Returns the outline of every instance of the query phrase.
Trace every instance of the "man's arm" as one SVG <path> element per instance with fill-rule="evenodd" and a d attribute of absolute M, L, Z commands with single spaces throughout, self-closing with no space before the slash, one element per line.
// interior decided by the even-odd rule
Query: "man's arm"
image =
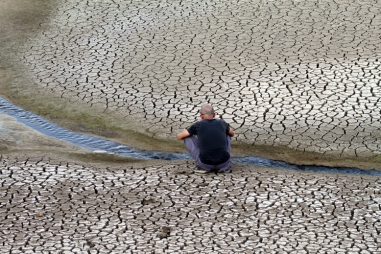
<path fill-rule="evenodd" d="M 234 132 L 230 127 L 228 134 L 231 138 L 232 137 L 234 136 Z"/>
<path fill-rule="evenodd" d="M 180 140 L 190 136 L 190 133 L 186 130 L 182 131 L 181 133 L 177 134 L 177 139 Z"/>

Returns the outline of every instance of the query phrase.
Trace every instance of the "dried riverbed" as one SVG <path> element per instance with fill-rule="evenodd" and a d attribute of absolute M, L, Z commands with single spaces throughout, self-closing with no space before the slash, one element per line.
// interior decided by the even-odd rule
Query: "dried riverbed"
<path fill-rule="evenodd" d="M 144 1 L 45 1 L 7 0 L 0 2 L 0 94 L 14 103 L 72 130 L 90 133 L 143 149 L 171 151 L 183 151 L 182 143 L 174 140 L 174 134 L 197 119 L 197 110 L 201 103 L 209 102 L 217 105 L 219 115 L 232 124 L 238 134 L 233 148 L 235 155 L 257 155 L 302 164 L 343 165 L 374 169 L 380 165 L 380 50 L 380 24 L 379 1 L 253 1 L 250 9 L 245 1 Z M 165 253 L 169 252 L 196 253 L 279 252 L 288 253 L 381 253 L 379 236 L 380 220 L 380 177 L 284 170 L 234 163 L 230 174 L 192 174 L 192 161 L 140 161 L 92 153 L 56 139 L 46 137 L 5 115 L 0 115 L 0 212 L 5 215 L 1 221 L 0 244 L 6 253 L 59 252 Z"/>

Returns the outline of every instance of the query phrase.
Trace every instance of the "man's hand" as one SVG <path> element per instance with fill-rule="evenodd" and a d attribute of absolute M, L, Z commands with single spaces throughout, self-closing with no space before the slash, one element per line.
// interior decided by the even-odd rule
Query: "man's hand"
<path fill-rule="evenodd" d="M 230 127 L 228 134 L 231 138 L 232 137 L 234 136 L 234 132 Z"/>
<path fill-rule="evenodd" d="M 181 133 L 177 134 L 177 139 L 180 140 L 184 139 L 185 138 L 190 136 L 190 133 L 186 130 L 182 131 Z"/>

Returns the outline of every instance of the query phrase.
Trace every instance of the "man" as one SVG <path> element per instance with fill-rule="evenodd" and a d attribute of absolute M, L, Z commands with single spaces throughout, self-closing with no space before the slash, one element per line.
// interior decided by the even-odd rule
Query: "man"
<path fill-rule="evenodd" d="M 177 135 L 177 139 L 181 140 L 183 139 L 186 147 L 193 159 L 194 158 L 199 169 L 194 171 L 201 173 L 204 173 L 216 170 L 220 172 L 226 172 L 229 170 L 231 163 L 230 159 L 231 139 L 234 135 L 234 131 L 230 127 L 223 119 L 215 119 L 215 113 L 213 107 L 208 104 L 201 107 L 200 116 L 202 120 L 195 123 L 188 128 Z"/>

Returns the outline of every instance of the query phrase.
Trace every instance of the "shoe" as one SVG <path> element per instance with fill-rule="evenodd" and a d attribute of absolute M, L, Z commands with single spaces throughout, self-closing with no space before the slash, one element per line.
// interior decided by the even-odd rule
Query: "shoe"
<path fill-rule="evenodd" d="M 198 168 L 194 168 L 196 169 L 193 169 L 194 173 L 204 174 L 209 172 L 208 171 Z"/>
<path fill-rule="evenodd" d="M 218 170 L 218 173 L 230 173 L 233 171 L 230 169 L 226 169 L 228 170 Z"/>

